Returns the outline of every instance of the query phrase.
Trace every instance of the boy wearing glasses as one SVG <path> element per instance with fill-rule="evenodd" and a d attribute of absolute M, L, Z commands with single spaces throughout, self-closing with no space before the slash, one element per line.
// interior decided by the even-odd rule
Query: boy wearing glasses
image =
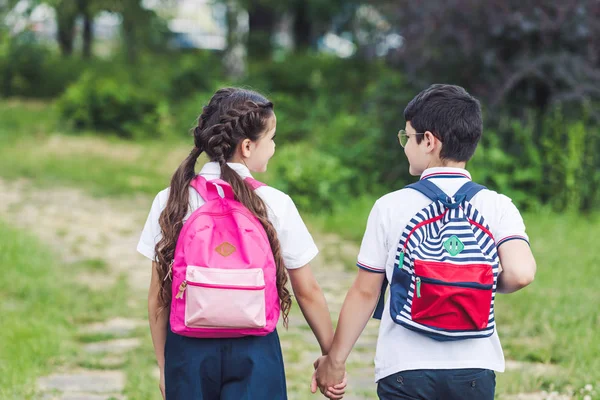
<path fill-rule="evenodd" d="M 472 178 L 464 166 L 474 153 L 482 133 L 482 115 L 479 102 L 460 86 L 436 84 L 418 94 L 403 111 L 407 126 L 397 134 L 409 162 L 411 175 L 420 177 L 420 183 L 388 194 L 377 200 L 370 214 L 358 257 L 358 274 L 346 297 L 329 354 L 317 360 L 313 392 L 317 385 L 327 397 L 338 398 L 326 390 L 344 379 L 346 359 L 369 319 L 387 282 L 392 282 L 391 291 L 383 308 L 375 360 L 375 377 L 379 399 L 428 399 L 493 400 L 495 390 L 495 371 L 504 372 L 504 356 L 495 326 L 493 307 L 495 292 L 512 293 L 533 282 L 536 267 L 520 213 L 508 197 L 470 182 Z M 456 226 L 458 218 L 465 222 Z"/>

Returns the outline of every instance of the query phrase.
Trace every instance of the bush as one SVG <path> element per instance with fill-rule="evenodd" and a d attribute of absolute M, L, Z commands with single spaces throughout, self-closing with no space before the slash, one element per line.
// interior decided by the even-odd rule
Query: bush
<path fill-rule="evenodd" d="M 112 131 L 123 137 L 154 137 L 179 136 L 188 131 L 213 92 L 220 65 L 214 62 L 214 55 L 201 53 L 184 55 L 178 54 L 169 54 L 160 58 L 145 56 L 135 67 L 119 61 L 107 63 L 97 60 L 65 93 L 60 99 L 59 106 L 62 116 L 76 129 L 94 129 L 104 131 Z"/>
<path fill-rule="evenodd" d="M 332 210 L 334 205 L 348 201 L 350 197 L 350 187 L 354 174 L 352 170 L 342 165 L 337 158 L 317 150 L 308 143 L 301 143 L 286 146 L 277 152 L 269 168 L 270 184 L 290 195 L 299 208 L 306 210 Z"/>
<path fill-rule="evenodd" d="M 600 128 L 585 118 L 585 112 L 580 112 L 584 117 L 577 121 L 571 121 L 564 118 L 560 108 L 556 108 L 537 121 L 533 112 L 523 121 L 507 118 L 501 120 L 497 130 L 486 130 L 475 155 L 468 165 L 475 179 L 493 189 L 506 194 L 523 209 L 534 209 L 546 203 L 557 211 L 585 211 L 594 209 L 600 196 L 600 161 L 596 156 L 600 150 Z"/>
<path fill-rule="evenodd" d="M 0 43 L 0 74 L 1 78 L 0 89 L 0 95 L 7 97 L 14 96 L 38 98 L 50 98 L 61 94 L 69 84 L 75 81 L 87 65 L 84 61 L 76 59 L 64 59 L 52 51 L 49 47 L 38 42 L 31 32 L 25 32 L 13 37 L 6 35 Z"/>
<path fill-rule="evenodd" d="M 142 123 L 151 129 L 144 136 L 157 136 L 157 131 L 152 128 L 154 122 L 157 122 L 160 97 L 153 93 L 146 92 L 143 88 L 133 84 L 123 76 L 109 77 L 99 76 L 92 71 L 88 71 L 82 75 L 80 79 L 68 89 L 59 101 L 60 114 L 77 128 L 95 129 L 101 131 L 112 131 L 123 137 L 132 137 L 135 130 L 135 124 Z"/>
<path fill-rule="evenodd" d="M 382 183 L 384 174 L 389 167 L 408 169 L 408 165 L 400 147 L 397 143 L 393 132 L 383 132 L 373 115 L 358 115 L 346 113 L 340 113 L 330 117 L 330 121 L 323 121 L 313 127 L 313 140 L 319 150 L 336 157 L 342 165 L 351 168 L 357 172 L 350 184 L 352 194 L 358 195 L 366 191 L 370 191 Z M 394 164 L 381 164 L 381 154 L 388 151 L 395 153 L 396 157 Z M 384 144 L 385 140 L 389 141 L 389 145 Z"/>
<path fill-rule="evenodd" d="M 506 121 L 507 126 L 501 131 L 486 129 L 484 133 L 473 158 L 468 162 L 467 167 L 470 171 L 474 180 L 486 186 L 490 189 L 509 196 L 517 206 L 523 210 L 538 208 L 542 203 L 539 190 L 543 174 L 543 165 L 540 153 L 533 140 L 534 127 L 532 123 L 527 124 L 514 120 Z M 511 147 L 513 151 L 506 150 L 507 147 Z"/>
<path fill-rule="evenodd" d="M 221 78 L 221 62 L 214 54 L 206 52 L 195 54 L 187 54 L 178 57 L 174 56 L 176 68 L 173 64 L 169 65 L 169 81 L 168 94 L 169 98 L 176 102 L 190 97 L 199 92 L 209 92 L 214 90 L 214 82 Z"/>

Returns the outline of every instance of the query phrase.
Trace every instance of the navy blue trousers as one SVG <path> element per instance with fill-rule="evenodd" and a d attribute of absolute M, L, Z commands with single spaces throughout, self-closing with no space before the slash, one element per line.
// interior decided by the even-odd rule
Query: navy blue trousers
<path fill-rule="evenodd" d="M 449 370 L 419 370 L 403 371 L 379 380 L 377 390 L 378 397 L 383 400 L 493 400 L 495 391 L 495 374 L 492 370 L 480 369 L 453 369 Z"/>
<path fill-rule="evenodd" d="M 287 400 L 285 374 L 280 343 L 277 331 L 262 337 L 254 336 L 226 339 L 201 339 L 184 337 L 173 333 L 168 327 L 165 348 L 165 380 L 166 400 Z"/>

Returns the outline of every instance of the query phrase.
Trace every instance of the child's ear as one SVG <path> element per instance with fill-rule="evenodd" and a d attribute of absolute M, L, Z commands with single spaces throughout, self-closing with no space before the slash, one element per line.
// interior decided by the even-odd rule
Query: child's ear
<path fill-rule="evenodd" d="M 435 149 L 436 145 L 439 141 L 440 145 L 441 143 L 433 133 L 427 130 L 424 134 L 424 139 L 426 143 L 427 148 L 431 150 Z"/>
<path fill-rule="evenodd" d="M 240 147 L 242 155 L 244 158 L 248 158 L 251 156 L 252 150 L 252 142 L 251 140 L 246 138 L 240 143 Z"/>

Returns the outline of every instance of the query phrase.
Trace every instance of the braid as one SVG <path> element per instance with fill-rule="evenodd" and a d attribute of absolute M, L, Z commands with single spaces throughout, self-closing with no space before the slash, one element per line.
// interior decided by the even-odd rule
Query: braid
<path fill-rule="evenodd" d="M 206 152 L 223 166 L 231 157 L 235 149 L 235 144 L 241 138 L 247 138 L 246 134 L 251 128 L 259 123 L 263 112 L 273 106 L 270 102 L 259 103 L 252 101 L 247 101 L 235 109 L 228 110 L 220 117 L 219 122 L 202 132 L 206 144 L 205 148 L 211 150 Z"/>

